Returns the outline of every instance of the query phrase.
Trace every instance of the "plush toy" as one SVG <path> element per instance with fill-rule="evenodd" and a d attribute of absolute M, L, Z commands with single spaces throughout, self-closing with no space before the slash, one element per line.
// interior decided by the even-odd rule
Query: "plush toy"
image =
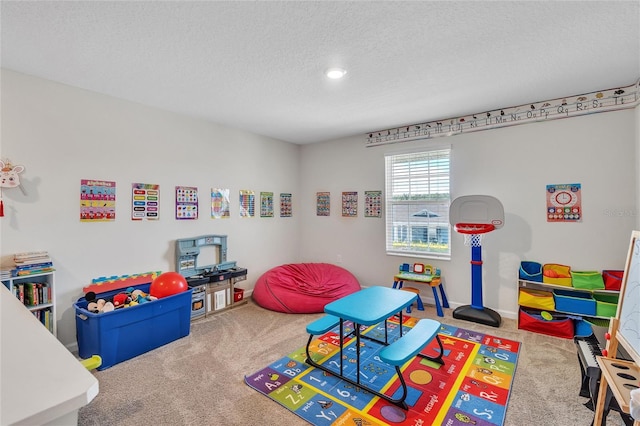
<path fill-rule="evenodd" d="M 25 167 L 21 165 L 13 165 L 7 160 L 0 160 L 0 217 L 4 217 L 4 211 L 2 199 L 2 188 L 10 188 L 19 187 L 26 196 L 24 189 L 21 185 L 20 181 L 19 174 L 25 170 Z"/>
<path fill-rule="evenodd" d="M 104 299 L 98 299 L 97 302 L 97 307 L 100 312 L 102 312 L 106 303 L 106 300 Z"/>
<path fill-rule="evenodd" d="M 108 312 L 125 307 L 133 306 L 155 300 L 159 299 L 148 294 L 139 289 L 135 289 L 132 287 L 128 287 L 124 292 L 114 295 L 111 301 L 107 301 L 104 299 L 96 299 L 96 295 L 95 292 L 86 292 L 85 299 L 88 303 L 86 309 L 92 313 L 101 313 Z"/>
<path fill-rule="evenodd" d="M 96 296 L 95 292 L 87 292 L 85 296 L 85 301 L 86 299 L 88 303 L 86 309 L 90 312 L 95 314 L 100 313 L 113 311 L 115 309 L 115 305 L 111 302 L 104 299 L 97 299 L 96 301 Z"/>
<path fill-rule="evenodd" d="M 92 313 L 99 313 L 100 311 L 98 304 L 96 300 L 96 296 L 95 292 L 87 292 L 85 296 L 85 300 L 88 302 L 87 306 L 87 310 Z"/>
<path fill-rule="evenodd" d="M 131 297 L 133 301 L 137 302 L 138 304 L 142 304 L 150 301 L 157 300 L 157 297 L 152 296 L 138 289 L 136 289 L 131 293 Z"/>
<path fill-rule="evenodd" d="M 89 302 L 87 305 L 87 310 L 92 313 L 96 313 L 96 314 L 100 312 L 98 308 L 98 306 L 96 302 Z"/>
<path fill-rule="evenodd" d="M 130 297 L 125 293 L 119 293 L 115 295 L 114 294 L 113 300 L 112 302 L 115 308 L 120 308 L 124 307 L 131 301 L 131 297 Z"/>

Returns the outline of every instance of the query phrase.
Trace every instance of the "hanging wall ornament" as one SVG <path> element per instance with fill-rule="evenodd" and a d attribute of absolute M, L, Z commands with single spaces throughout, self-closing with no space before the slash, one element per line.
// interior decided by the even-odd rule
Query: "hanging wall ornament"
<path fill-rule="evenodd" d="M 2 188 L 14 188 L 19 187 L 24 194 L 24 190 L 20 183 L 19 173 L 22 173 L 25 169 L 25 167 L 21 165 L 12 165 L 10 161 L 6 161 L 0 160 L 0 217 L 4 217 L 4 208 L 2 198 Z"/>

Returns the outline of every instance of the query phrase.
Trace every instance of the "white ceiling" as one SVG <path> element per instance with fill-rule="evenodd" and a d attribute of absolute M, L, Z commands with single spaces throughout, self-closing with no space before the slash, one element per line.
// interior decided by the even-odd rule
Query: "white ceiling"
<path fill-rule="evenodd" d="M 8 69 L 242 129 L 297 144 L 311 143 L 417 123 L 448 118 L 634 84 L 640 77 L 640 1 L 529 1 L 525 2 L 453 1 L 338 1 L 170 1 L 85 1 L 81 2 L 39 1 L 30 2 L 1 0 L 1 65 Z M 349 72 L 342 81 L 327 81 L 322 72 L 333 65 L 345 67 Z"/>

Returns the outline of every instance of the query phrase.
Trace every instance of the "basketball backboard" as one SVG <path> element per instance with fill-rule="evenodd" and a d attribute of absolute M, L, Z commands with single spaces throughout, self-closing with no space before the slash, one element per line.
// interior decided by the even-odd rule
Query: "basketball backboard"
<path fill-rule="evenodd" d="M 504 211 L 502 203 L 496 197 L 485 195 L 470 195 L 466 196 L 461 196 L 455 199 L 451 204 L 449 210 L 449 221 L 452 226 L 459 224 L 488 224 L 493 225 L 494 229 L 498 229 L 502 227 L 504 223 Z"/>

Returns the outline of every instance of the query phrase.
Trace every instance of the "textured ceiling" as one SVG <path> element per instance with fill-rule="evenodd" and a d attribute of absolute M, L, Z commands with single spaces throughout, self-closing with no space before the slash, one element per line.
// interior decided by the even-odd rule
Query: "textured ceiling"
<path fill-rule="evenodd" d="M 298 144 L 311 143 L 395 127 L 629 85 L 640 79 L 640 1 L 419 2 L 219 1 L 139 1 L 27 2 L 1 1 L 1 63 L 4 68 L 215 122 Z M 344 66 L 349 72 L 342 81 L 327 81 L 322 72 L 331 66 Z"/>

